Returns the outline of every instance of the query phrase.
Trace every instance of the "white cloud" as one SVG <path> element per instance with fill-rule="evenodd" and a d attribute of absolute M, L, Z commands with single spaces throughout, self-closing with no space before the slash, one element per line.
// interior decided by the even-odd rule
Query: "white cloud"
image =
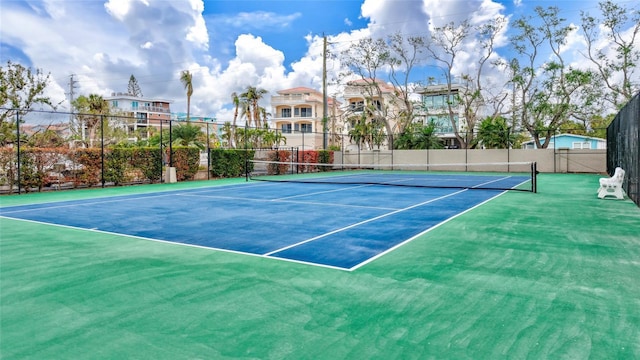
<path fill-rule="evenodd" d="M 131 7 L 131 3 L 138 0 L 108 0 L 104 5 L 107 12 L 117 19 L 122 21 L 127 14 L 128 14 Z"/>
<path fill-rule="evenodd" d="M 174 100 L 173 111 L 186 111 L 186 96 L 179 80 L 179 71 L 189 69 L 194 75 L 194 90 L 191 113 L 200 116 L 216 116 L 219 121 L 232 121 L 231 93 L 244 91 L 247 86 L 256 86 L 270 91 L 261 105 L 269 108 L 269 96 L 282 89 L 304 86 L 321 90 L 322 74 L 322 37 L 311 33 L 306 36 L 307 53 L 299 59 L 289 59 L 285 67 L 285 54 L 258 36 L 265 29 L 288 29 L 301 13 L 282 14 L 260 11 L 239 13 L 234 16 L 222 15 L 203 17 L 204 7 L 213 3 L 200 0 L 119 0 L 71 2 L 47 0 L 43 2 L 29 1 L 29 7 L 21 7 L 12 2 L 3 2 L 0 17 L 2 42 L 21 49 L 34 66 L 52 73 L 53 83 L 48 90 L 55 101 L 64 100 L 70 74 L 75 74 L 79 85 L 77 92 L 83 94 L 96 93 L 107 96 L 112 92 L 125 91 L 131 73 L 137 78 L 145 96 Z M 468 19 L 475 25 L 504 15 L 505 6 L 491 0 L 403 0 L 362 0 L 361 16 L 370 20 L 369 27 L 328 36 L 331 51 L 338 53 L 363 37 L 381 37 L 399 31 L 406 35 L 428 35 L 431 27 Z M 242 29 L 243 34 L 229 39 L 228 62 L 213 58 L 208 53 L 210 48 L 220 46 L 220 42 L 210 43 L 209 35 L 220 25 Z M 462 46 L 454 71 L 458 74 L 472 71 L 478 58 L 478 39 L 471 38 Z M 566 49 L 572 64 L 580 64 L 579 51 L 583 46 L 580 32 L 571 33 Z M 327 64 L 330 96 L 338 90 L 332 82 L 340 71 L 340 63 L 330 59 Z M 499 88 L 504 74 L 496 69 L 487 69 L 486 76 Z M 497 40 L 498 51 L 505 55 L 508 42 L 505 29 Z M 346 17 L 343 22 L 350 27 L 353 23 Z M 514 5 L 525 6 L 516 0 Z"/>

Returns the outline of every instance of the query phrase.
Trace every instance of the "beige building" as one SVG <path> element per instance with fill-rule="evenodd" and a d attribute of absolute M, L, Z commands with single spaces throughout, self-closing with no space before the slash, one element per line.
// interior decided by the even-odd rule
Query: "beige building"
<path fill-rule="evenodd" d="M 286 140 L 286 147 L 295 147 L 301 150 L 323 149 L 325 136 L 323 125 L 324 111 L 323 94 L 316 90 L 305 87 L 297 87 L 292 89 L 280 90 L 276 95 L 271 97 L 272 115 L 271 121 L 275 126 L 276 130 L 282 132 Z M 339 104 L 333 99 L 327 99 L 328 104 L 327 109 L 327 133 L 342 131 L 341 126 L 336 123 L 339 119 Z M 335 141 L 327 134 L 327 147 Z"/>
<path fill-rule="evenodd" d="M 388 148 L 388 134 L 392 134 L 397 131 L 398 121 L 399 116 L 403 108 L 403 103 L 399 97 L 399 90 L 390 84 L 378 79 L 360 79 L 348 82 L 344 89 L 343 96 L 347 106 L 343 114 L 345 125 L 345 133 L 348 134 L 357 124 L 364 114 L 367 123 L 377 125 L 377 129 L 381 132 L 380 139 L 377 144 L 365 141 L 361 142 L 360 147 L 365 150 L 376 148 Z M 350 150 L 358 149 L 358 145 L 353 143 L 346 147 Z"/>

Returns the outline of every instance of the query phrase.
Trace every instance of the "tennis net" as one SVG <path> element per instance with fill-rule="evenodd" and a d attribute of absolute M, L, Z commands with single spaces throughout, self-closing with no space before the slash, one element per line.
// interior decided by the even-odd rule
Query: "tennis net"
<path fill-rule="evenodd" d="M 247 177 L 249 180 L 264 181 L 336 184 L 355 184 L 442 188 L 508 190 L 537 192 L 537 171 L 535 162 L 476 163 L 470 164 L 329 164 L 282 161 L 250 160 Z"/>

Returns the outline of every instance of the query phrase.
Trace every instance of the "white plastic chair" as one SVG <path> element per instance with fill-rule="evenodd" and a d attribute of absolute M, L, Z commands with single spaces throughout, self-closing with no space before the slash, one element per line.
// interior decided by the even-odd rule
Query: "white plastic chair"
<path fill-rule="evenodd" d="M 607 196 L 614 196 L 618 199 L 623 199 L 624 197 L 622 186 L 624 178 L 625 172 L 622 168 L 618 167 L 615 170 L 613 177 L 607 178 L 600 178 L 599 181 L 600 186 L 598 190 L 598 196 L 601 200 Z"/>

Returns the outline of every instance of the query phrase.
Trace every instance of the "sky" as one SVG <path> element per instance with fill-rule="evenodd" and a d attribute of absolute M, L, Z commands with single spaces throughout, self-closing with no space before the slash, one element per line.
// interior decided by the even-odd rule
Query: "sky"
<path fill-rule="evenodd" d="M 46 92 L 59 106 L 59 111 L 70 111 L 68 96 L 70 75 L 77 81 L 76 95 L 98 94 L 106 97 L 115 92 L 126 92 L 130 76 L 135 75 L 145 98 L 171 100 L 173 112 L 186 112 L 186 93 L 179 79 L 180 72 L 187 69 L 192 73 L 194 90 L 191 100 L 191 115 L 217 118 L 218 122 L 231 121 L 233 115 L 232 92 L 241 93 L 249 86 L 265 89 L 268 93 L 261 105 L 270 110 L 269 97 L 277 91 L 302 86 L 322 91 L 322 36 L 328 37 L 330 50 L 340 52 L 364 37 L 380 37 L 397 32 L 407 35 L 428 35 L 431 28 L 467 18 L 476 21 L 503 16 L 510 22 L 523 15 L 532 14 L 536 6 L 559 6 L 562 15 L 575 24 L 580 24 L 580 11 L 598 14 L 597 0 L 269 0 L 1 0 L 0 5 L 0 63 L 11 61 L 49 73 L 52 78 Z M 566 49 L 569 60 L 577 64 L 586 62 L 578 56 L 584 45 L 575 33 Z M 414 73 L 415 81 L 424 81 L 428 76 L 441 77 L 439 68 L 425 66 Z M 497 48 L 496 56 L 506 58 L 509 52 L 507 27 Z M 328 77 L 333 78 L 341 71 L 339 63 L 330 61 L 327 67 Z M 338 93 L 339 89 L 330 87 L 329 92 Z M 468 48 L 471 53 L 474 43 L 469 43 Z M 455 71 L 465 66 L 463 60 Z"/>

